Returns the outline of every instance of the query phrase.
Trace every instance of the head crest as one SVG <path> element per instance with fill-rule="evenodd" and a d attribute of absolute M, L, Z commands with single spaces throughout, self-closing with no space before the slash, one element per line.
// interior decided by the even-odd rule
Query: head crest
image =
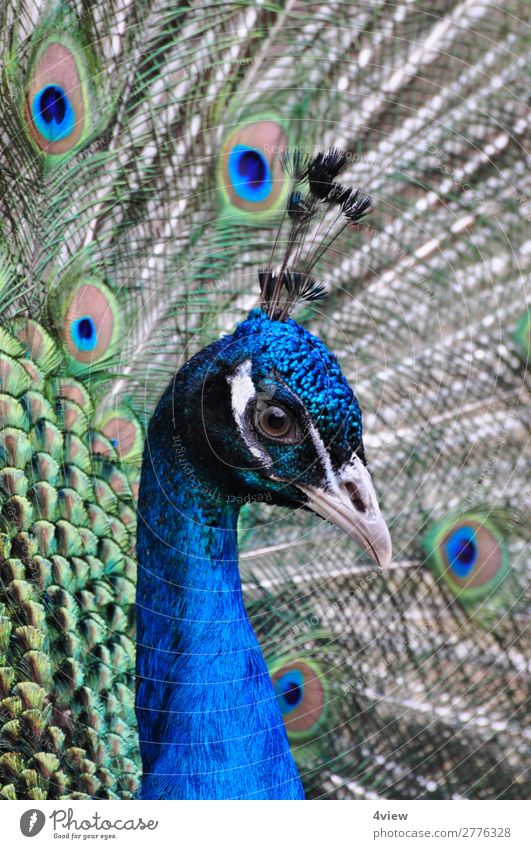
<path fill-rule="evenodd" d="M 368 212 L 372 202 L 370 196 L 359 190 L 343 186 L 335 180 L 347 166 L 348 158 L 346 152 L 331 147 L 326 153 L 320 152 L 310 158 L 299 150 L 282 156 L 282 166 L 293 182 L 268 266 L 259 272 L 259 280 L 261 296 L 261 308 L 272 319 L 285 321 L 298 303 L 315 301 L 325 296 L 325 288 L 312 277 L 313 268 L 347 226 L 356 225 Z M 273 269 L 273 259 L 286 218 L 290 224 L 283 254 L 278 269 Z M 333 217 L 318 242 L 319 231 L 330 212 Z M 308 249 L 307 244 L 310 228 L 313 223 L 315 227 Z"/>

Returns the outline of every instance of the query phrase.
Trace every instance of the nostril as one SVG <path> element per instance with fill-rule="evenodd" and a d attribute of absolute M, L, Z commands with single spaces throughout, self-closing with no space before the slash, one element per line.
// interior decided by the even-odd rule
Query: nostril
<path fill-rule="evenodd" d="M 343 485 L 352 504 L 361 512 L 365 512 L 365 505 L 360 496 L 357 488 L 355 484 L 351 481 L 346 481 Z"/>

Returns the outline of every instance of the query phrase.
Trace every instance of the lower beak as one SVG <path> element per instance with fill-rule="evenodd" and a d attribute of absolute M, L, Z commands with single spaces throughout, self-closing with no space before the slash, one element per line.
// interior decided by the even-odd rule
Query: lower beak
<path fill-rule="evenodd" d="M 353 455 L 350 461 L 325 488 L 320 488 L 297 484 L 298 488 L 308 497 L 307 506 L 316 513 L 341 529 L 365 549 L 380 567 L 386 567 L 391 563 L 392 549 L 389 531 L 380 511 L 370 474 L 357 455 Z"/>

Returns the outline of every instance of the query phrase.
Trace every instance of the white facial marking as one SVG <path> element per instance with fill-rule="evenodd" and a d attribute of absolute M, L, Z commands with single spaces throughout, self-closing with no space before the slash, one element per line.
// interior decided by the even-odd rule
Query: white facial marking
<path fill-rule="evenodd" d="M 257 443 L 252 439 L 245 421 L 245 414 L 248 404 L 256 395 L 256 390 L 251 375 L 251 361 L 247 360 L 239 365 L 233 375 L 228 378 L 231 389 L 231 406 L 238 429 L 242 438 L 250 452 L 265 465 L 270 465 L 271 459 L 267 453 L 261 449 Z"/>
<path fill-rule="evenodd" d="M 231 395 L 232 409 L 239 427 L 240 426 L 247 406 L 250 400 L 255 397 L 256 392 L 251 375 L 251 362 L 248 360 L 238 366 L 234 374 L 228 379 L 231 386 Z"/>
<path fill-rule="evenodd" d="M 310 421 L 309 426 L 309 431 L 315 448 L 322 463 L 326 475 L 327 487 L 334 492 L 339 492 L 339 489 L 336 476 L 334 472 L 329 454 L 319 433 L 315 426 Z"/>

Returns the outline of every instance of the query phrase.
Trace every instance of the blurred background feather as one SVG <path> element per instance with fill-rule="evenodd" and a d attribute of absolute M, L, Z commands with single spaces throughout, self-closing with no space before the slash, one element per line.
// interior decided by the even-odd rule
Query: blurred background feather
<path fill-rule="evenodd" d="M 337 144 L 350 160 L 344 182 L 373 196 L 373 213 L 341 237 L 313 271 L 329 295 L 297 314 L 336 352 L 364 410 L 365 445 L 394 546 L 394 561 L 386 573 L 374 568 L 350 542 L 310 516 L 249 504 L 240 526 L 241 566 L 249 613 L 265 652 L 307 796 L 330 798 L 521 798 L 528 795 L 528 675 L 529 382 L 526 371 L 531 333 L 526 294 L 530 263 L 528 28 L 525 2 L 380 2 L 178 4 L 137 0 L 49 3 L 8 0 L 1 8 L 0 307 L 0 508 L 0 794 L 7 798 L 126 798 L 135 791 L 139 768 L 134 719 L 134 509 L 143 426 L 167 381 L 186 358 L 241 320 L 257 301 L 257 272 L 269 258 L 289 188 L 280 153 L 287 148 L 309 153 Z"/>

